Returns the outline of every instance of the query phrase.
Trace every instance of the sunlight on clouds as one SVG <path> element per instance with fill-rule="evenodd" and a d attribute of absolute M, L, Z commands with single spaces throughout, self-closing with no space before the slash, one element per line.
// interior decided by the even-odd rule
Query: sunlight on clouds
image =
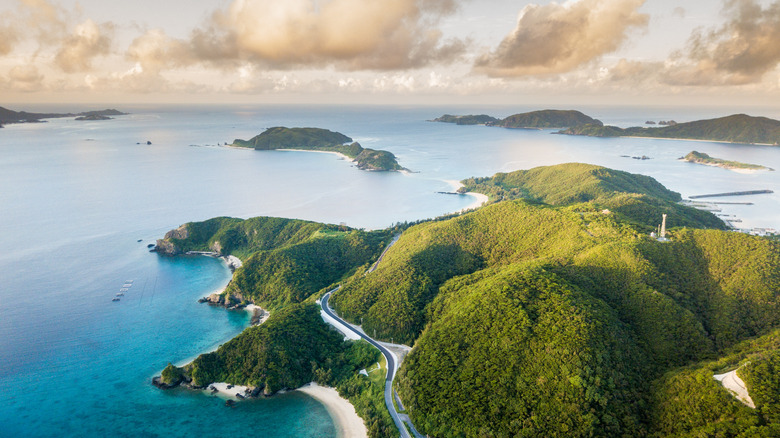
<path fill-rule="evenodd" d="M 110 35 L 113 31 L 114 26 L 110 24 L 106 24 L 99 26 L 93 21 L 89 19 L 76 27 L 73 34 L 67 37 L 63 42 L 55 57 L 55 62 L 64 72 L 86 71 L 91 68 L 91 62 L 94 57 L 108 54 L 111 46 L 111 39 Z"/>
<path fill-rule="evenodd" d="M 618 49 L 626 39 L 628 31 L 633 28 L 644 28 L 650 16 L 637 12 L 646 0 L 571 0 L 563 4 L 551 3 L 544 5 L 531 4 L 521 10 L 515 30 L 503 40 L 496 50 L 479 57 L 475 64 L 475 71 L 498 77 L 518 77 L 532 75 L 544 75 L 565 73 Z"/>

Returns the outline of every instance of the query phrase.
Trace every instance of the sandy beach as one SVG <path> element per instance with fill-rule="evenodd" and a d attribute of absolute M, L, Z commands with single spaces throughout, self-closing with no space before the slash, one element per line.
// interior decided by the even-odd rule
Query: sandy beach
<path fill-rule="evenodd" d="M 302 392 L 314 398 L 324 405 L 333 419 L 337 430 L 338 437 L 345 438 L 368 438 L 367 429 L 363 421 L 357 414 L 353 406 L 346 400 L 340 396 L 334 388 L 320 386 L 315 381 L 296 390 Z"/>
<path fill-rule="evenodd" d="M 304 152 L 315 153 L 334 154 L 338 156 L 347 161 L 351 162 L 355 161 L 353 159 L 339 152 L 331 151 L 317 151 L 313 150 L 295 149 L 287 149 L 281 148 L 283 149 L 274 149 L 278 151 L 293 152 Z"/>
<path fill-rule="evenodd" d="M 460 210 L 459 212 L 463 212 L 475 209 L 480 207 L 489 201 L 489 197 L 483 194 L 474 192 L 467 192 L 463 194 L 476 198 L 474 202 L 466 207 Z M 455 192 L 464 186 L 460 181 L 454 180 L 446 180 L 444 181 L 451 185 L 454 192 Z"/>

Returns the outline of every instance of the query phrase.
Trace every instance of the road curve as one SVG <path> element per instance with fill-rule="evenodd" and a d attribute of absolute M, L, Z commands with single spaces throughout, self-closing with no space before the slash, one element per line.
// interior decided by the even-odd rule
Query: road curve
<path fill-rule="evenodd" d="M 399 431 L 402 438 L 412 438 L 396 410 L 392 400 L 392 382 L 395 374 L 396 368 L 394 357 L 386 348 L 370 337 L 354 328 L 335 314 L 328 305 L 328 300 L 331 294 L 340 288 L 340 286 L 328 292 L 320 299 L 321 308 L 326 314 L 345 326 L 348 329 L 352 331 L 378 349 L 385 356 L 387 363 L 387 373 L 385 383 L 385 392 L 384 397 L 387 408 L 391 415 L 395 424 Z"/>

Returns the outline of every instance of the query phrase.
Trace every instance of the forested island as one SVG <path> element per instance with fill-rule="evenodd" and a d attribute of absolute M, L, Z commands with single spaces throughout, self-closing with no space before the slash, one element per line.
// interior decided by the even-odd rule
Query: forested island
<path fill-rule="evenodd" d="M 371 232 L 311 222 L 273 218 L 238 219 L 220 218 L 184 225 L 157 243 L 161 253 L 178 254 L 192 249 L 238 255 L 245 261 L 223 294 L 230 303 L 254 303 L 272 311 L 268 323 L 248 329 L 212 353 L 204 354 L 182 369 L 169 368 L 165 374 L 201 387 L 215 381 L 256 386 L 268 394 L 312 380 L 337 387 L 365 420 L 372 437 L 392 436 L 394 428 L 381 401 L 382 385 L 355 372 L 377 358 L 364 343 L 345 342 L 322 321 L 313 302 L 338 283 L 343 286 L 330 300 L 340 315 L 380 338 L 415 346 L 402 365 L 394 385 L 418 430 L 432 436 L 498 436 L 767 437 L 780 435 L 780 274 L 780 242 L 725 230 L 723 222 L 710 213 L 678 205 L 680 196 L 648 177 L 585 164 L 563 164 L 463 181 L 468 190 L 489 194 L 492 203 L 475 211 Z M 736 369 L 745 382 L 757 409 L 746 407 L 714 379 L 712 375 Z M 669 241 L 660 242 L 648 236 L 666 212 Z M 365 273 L 391 239 L 403 232 L 373 272 Z"/>
<path fill-rule="evenodd" d="M 453 123 L 461 125 L 472 125 L 479 124 L 498 127 L 522 129 L 545 129 L 564 128 L 583 125 L 594 125 L 601 126 L 601 122 L 575 110 L 542 110 L 531 112 L 516 114 L 510 116 L 504 119 L 499 119 L 486 115 L 469 115 L 455 116 L 447 114 L 433 120 L 435 122 Z"/>
<path fill-rule="evenodd" d="M 626 128 L 589 124 L 571 127 L 559 132 L 559 134 L 592 136 L 597 137 L 643 137 L 694 140 L 701 140 L 750 144 L 773 145 L 777 146 L 780 141 L 780 121 L 764 117 L 755 117 L 742 114 L 737 114 L 726 117 L 682 123 L 677 123 L 661 127 L 634 127 Z"/>
<path fill-rule="evenodd" d="M 6 108 L 0 107 L 0 125 L 11 123 L 35 123 L 44 121 L 44 119 L 58 118 L 77 117 L 81 120 L 105 120 L 99 117 L 111 118 L 108 116 L 127 115 L 115 109 L 109 109 L 94 111 L 89 111 L 77 113 L 33 113 L 22 111 L 18 112 Z"/>
<path fill-rule="evenodd" d="M 394 154 L 388 151 L 365 148 L 345 135 L 325 129 L 317 128 L 300 128 L 272 127 L 249 140 L 235 139 L 232 146 L 251 148 L 258 150 L 267 150 L 290 149 L 313 151 L 336 152 L 344 155 L 352 159 L 359 169 L 373 171 L 397 171 L 408 170 L 399 165 Z"/>
<path fill-rule="evenodd" d="M 681 158 L 681 160 L 699 164 L 720 167 L 731 170 L 766 170 L 773 171 L 773 169 L 760 165 L 745 163 L 734 161 L 720 159 L 709 156 L 708 154 L 696 151 L 692 151 L 685 156 Z"/>

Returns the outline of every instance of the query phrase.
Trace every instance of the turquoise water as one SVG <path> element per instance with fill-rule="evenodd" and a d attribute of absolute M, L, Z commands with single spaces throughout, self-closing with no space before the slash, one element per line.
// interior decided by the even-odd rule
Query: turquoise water
<path fill-rule="evenodd" d="M 773 189 L 777 193 L 731 200 L 756 202 L 751 206 L 723 206 L 723 212 L 743 218 L 743 225 L 780 228 L 780 179 L 775 171 L 747 175 L 676 161 L 694 148 L 720 158 L 763 164 L 780 170 L 780 148 L 643 139 L 599 139 L 551 135 L 549 131 L 512 130 L 425 122 L 444 113 L 485 113 L 504 116 L 530 108 L 277 107 L 127 107 L 132 114 L 101 123 L 58 119 L 42 124 L 10 125 L 0 130 L 0 354 L 0 436 L 221 436 L 254 431 L 264 436 L 333 436 L 336 430 L 323 406 L 307 396 L 293 393 L 227 408 L 221 400 L 185 390 L 159 391 L 149 381 L 169 362 L 184 362 L 238 334 L 248 324 L 246 312 L 231 312 L 198 304 L 195 300 L 225 286 L 231 274 L 220 261 L 204 257 L 163 258 L 148 252 L 145 246 L 184 222 L 219 216 L 280 216 L 376 228 L 460 210 L 474 202 L 472 197 L 436 194 L 453 188 L 448 181 L 570 161 L 588 162 L 652 176 L 684 196 L 734 190 Z M 269 126 L 320 126 L 348 134 L 365 146 L 392 151 L 411 174 L 363 172 L 330 154 L 236 150 L 217 146 L 237 138 L 250 138 Z M 679 121 L 730 114 L 727 110 L 590 108 L 584 112 L 620 126 L 641 124 L 648 119 L 675 119 Z M 110 301 L 128 279 L 134 283 L 119 303 Z M 780 110 L 743 111 L 778 118 Z M 638 161 L 620 155 L 649 155 L 653 160 Z"/>

